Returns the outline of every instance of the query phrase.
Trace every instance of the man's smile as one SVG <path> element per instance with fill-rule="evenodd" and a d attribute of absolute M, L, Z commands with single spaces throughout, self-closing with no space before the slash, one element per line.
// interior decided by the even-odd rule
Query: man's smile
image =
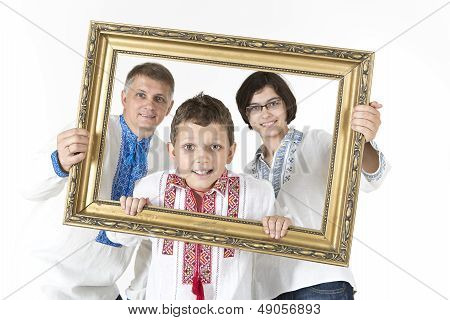
<path fill-rule="evenodd" d="M 139 113 L 139 117 L 140 116 L 146 119 L 153 119 L 157 116 L 156 115 L 152 114 L 147 114 Z"/>

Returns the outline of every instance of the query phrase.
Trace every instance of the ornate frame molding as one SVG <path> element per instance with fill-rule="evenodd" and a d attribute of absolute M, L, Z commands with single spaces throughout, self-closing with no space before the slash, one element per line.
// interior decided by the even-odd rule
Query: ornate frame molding
<path fill-rule="evenodd" d="M 352 131 L 350 127 L 351 112 L 354 105 L 367 103 L 369 99 L 374 56 L 372 52 L 295 43 L 147 27 L 98 22 L 91 22 L 88 40 L 78 114 L 78 127 L 88 129 L 91 135 L 89 148 L 86 160 L 72 168 L 70 172 L 64 220 L 65 224 L 187 241 L 240 249 L 348 267 L 359 185 L 364 137 Z M 105 138 L 117 53 L 140 55 L 257 70 L 264 70 L 340 80 L 331 157 L 322 229 L 318 231 L 291 227 L 288 235 L 281 241 L 267 239 L 261 231 L 262 226 L 259 222 L 215 216 L 207 216 L 186 211 L 149 207 L 141 215 L 133 217 L 122 215 L 119 204 L 112 201 L 102 201 L 97 199 Z"/>

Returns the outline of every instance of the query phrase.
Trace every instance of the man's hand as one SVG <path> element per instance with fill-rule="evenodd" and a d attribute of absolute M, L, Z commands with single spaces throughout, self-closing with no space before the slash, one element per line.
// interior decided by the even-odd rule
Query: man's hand
<path fill-rule="evenodd" d="M 375 101 L 370 103 L 370 105 L 359 105 L 355 106 L 352 116 L 351 126 L 353 130 L 363 134 L 367 142 L 368 142 L 374 139 L 381 124 L 380 113 L 378 109 L 382 108 L 382 104 Z"/>
<path fill-rule="evenodd" d="M 125 211 L 125 214 L 134 216 L 138 213 L 142 212 L 143 209 L 145 205 L 151 205 L 150 199 L 146 198 L 135 198 L 131 197 L 121 196 L 120 199 L 121 208 Z"/>
<path fill-rule="evenodd" d="M 262 218 L 262 222 L 264 230 L 266 234 L 270 235 L 270 237 L 275 239 L 279 239 L 283 237 L 287 234 L 287 230 L 290 225 L 292 225 L 292 221 L 289 218 L 281 216 L 266 216 Z"/>
<path fill-rule="evenodd" d="M 68 172 L 71 167 L 85 159 L 89 141 L 89 134 L 87 130 L 83 129 L 74 128 L 60 133 L 57 137 L 57 143 L 58 159 L 62 169 Z"/>

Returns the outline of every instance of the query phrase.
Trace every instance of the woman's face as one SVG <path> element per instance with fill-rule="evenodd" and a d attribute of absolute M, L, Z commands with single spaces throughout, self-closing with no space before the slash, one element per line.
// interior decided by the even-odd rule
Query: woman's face
<path fill-rule="evenodd" d="M 254 93 L 254 94 L 247 109 L 247 116 L 252 127 L 255 131 L 259 133 L 262 138 L 266 138 L 282 136 L 288 131 L 286 107 L 284 102 L 281 98 L 275 91 L 272 86 L 265 86 L 260 90 Z M 257 106 L 266 106 L 261 109 Z"/>

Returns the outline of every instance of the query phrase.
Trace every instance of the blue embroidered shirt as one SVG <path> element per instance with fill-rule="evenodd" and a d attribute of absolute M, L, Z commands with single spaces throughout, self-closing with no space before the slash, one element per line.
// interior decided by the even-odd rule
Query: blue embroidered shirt
<path fill-rule="evenodd" d="M 254 169 L 252 174 L 259 179 L 265 179 L 272 183 L 276 198 L 282 185 L 289 180 L 293 169 L 294 159 L 294 155 L 297 149 L 298 144 L 303 140 L 303 133 L 294 129 L 290 129 L 283 139 L 278 150 L 274 153 L 272 169 L 263 159 L 263 145 L 257 150 Z"/>
<path fill-rule="evenodd" d="M 126 123 L 122 114 L 119 119 L 122 131 L 121 140 L 121 146 L 118 164 L 114 178 L 112 187 L 111 200 L 118 201 L 122 195 L 127 196 L 132 196 L 134 188 L 135 182 L 146 175 L 148 169 L 147 156 L 151 141 L 151 137 L 144 138 L 139 141 L 137 136 L 133 133 Z M 61 168 L 58 158 L 58 152 L 54 151 L 51 155 L 51 159 L 54 171 L 60 177 L 66 177 L 70 175 Z M 96 239 L 97 243 L 98 242 L 116 247 L 121 247 L 121 245 L 111 242 L 107 237 L 105 231 L 100 231 Z"/>
<path fill-rule="evenodd" d="M 138 142 L 138 137 L 132 132 L 126 123 L 122 114 L 120 117 L 120 123 L 122 131 L 120 153 L 117 167 L 112 186 L 111 200 L 118 201 L 121 196 L 132 196 L 135 184 L 136 181 L 146 176 L 148 168 L 147 156 L 150 145 L 151 137 L 142 139 Z M 107 237 L 105 231 L 100 231 L 95 241 L 116 247 L 120 247 L 121 245 L 110 241 Z"/>

